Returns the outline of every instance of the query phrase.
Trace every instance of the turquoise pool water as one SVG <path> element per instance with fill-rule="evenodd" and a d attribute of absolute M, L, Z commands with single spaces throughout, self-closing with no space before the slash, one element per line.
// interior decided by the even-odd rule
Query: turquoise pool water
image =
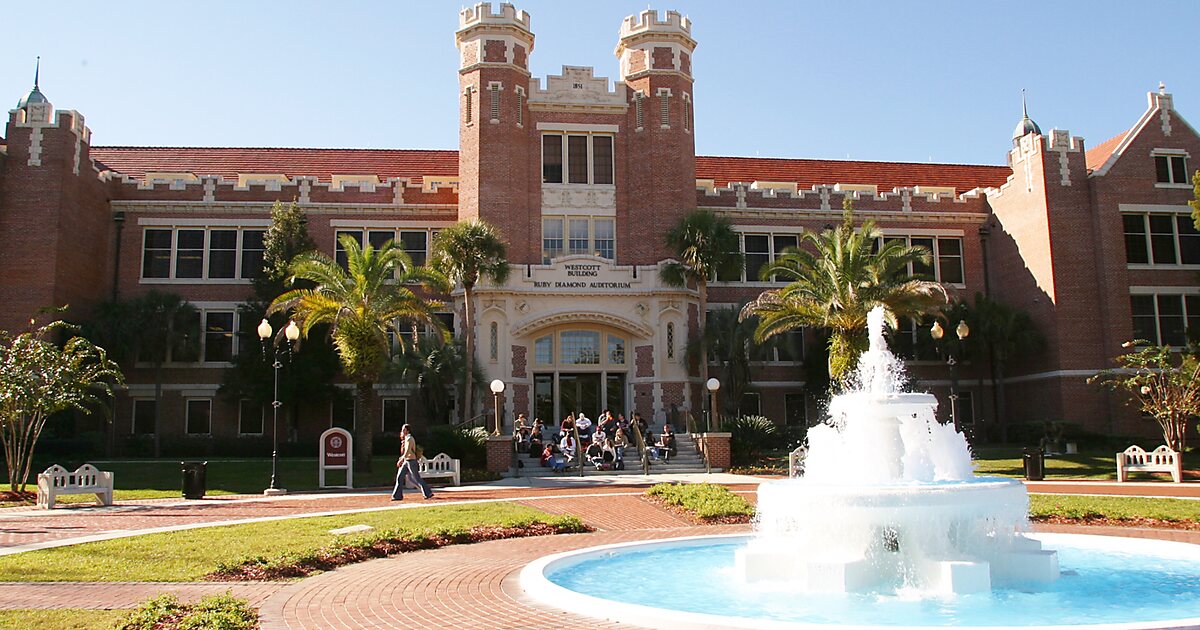
<path fill-rule="evenodd" d="M 734 551 L 745 544 L 745 538 L 718 538 L 674 544 L 667 543 L 606 551 L 598 557 L 557 561 L 546 567 L 545 577 L 553 584 L 593 597 L 625 603 L 684 612 L 805 624 L 950 627 L 1122 624 L 1200 619 L 1200 546 L 1091 536 L 1045 535 L 1046 548 L 1058 550 L 1062 578 L 1051 584 L 1023 585 L 982 594 L 923 598 L 902 589 L 866 594 L 808 594 L 741 584 L 734 572 Z"/>

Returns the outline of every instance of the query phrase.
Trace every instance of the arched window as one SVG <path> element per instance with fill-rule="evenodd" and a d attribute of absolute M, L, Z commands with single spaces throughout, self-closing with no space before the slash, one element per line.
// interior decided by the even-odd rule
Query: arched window
<path fill-rule="evenodd" d="M 674 359 L 675 355 L 675 327 L 673 322 L 668 322 L 666 332 L 666 355 L 668 359 Z"/>
<path fill-rule="evenodd" d="M 494 361 L 498 360 L 498 322 L 491 322 L 489 328 L 489 339 L 490 343 L 489 350 L 489 354 L 490 360 Z"/>

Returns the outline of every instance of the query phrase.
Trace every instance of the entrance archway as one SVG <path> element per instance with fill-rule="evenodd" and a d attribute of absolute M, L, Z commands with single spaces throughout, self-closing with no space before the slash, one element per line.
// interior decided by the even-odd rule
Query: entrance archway
<path fill-rule="evenodd" d="M 632 364 L 629 352 L 632 340 L 629 334 L 614 328 L 595 325 L 566 325 L 541 330 L 533 336 L 533 415 L 552 427 L 569 413 L 583 412 L 595 419 L 603 409 L 610 409 L 615 413 L 624 411 L 630 399 L 629 374 Z"/>

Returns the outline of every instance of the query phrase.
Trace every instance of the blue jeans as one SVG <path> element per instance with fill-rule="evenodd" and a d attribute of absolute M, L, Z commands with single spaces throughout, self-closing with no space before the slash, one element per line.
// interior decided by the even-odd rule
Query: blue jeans
<path fill-rule="evenodd" d="M 427 484 L 421 477 L 418 471 L 418 460 L 405 460 L 402 465 L 398 468 L 396 479 L 392 495 L 392 500 L 399 500 L 403 498 L 403 488 L 406 475 L 410 477 L 415 485 L 422 491 L 426 499 L 433 497 L 433 492 Z"/>

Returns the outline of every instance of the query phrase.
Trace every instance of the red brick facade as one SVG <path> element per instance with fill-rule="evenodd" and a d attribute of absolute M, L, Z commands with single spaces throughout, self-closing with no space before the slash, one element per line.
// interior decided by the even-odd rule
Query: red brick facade
<path fill-rule="evenodd" d="M 619 81 L 594 76 L 590 68 L 564 67 L 563 74 L 535 80 L 528 71 L 535 40 L 528 15 L 509 5 L 477 5 L 462 11 L 459 31 L 459 151 L 93 147 L 78 112 L 20 109 L 10 112 L 0 169 L 0 329 L 18 330 L 38 308 L 70 303 L 69 319 L 86 320 L 91 306 L 114 295 L 129 297 L 154 289 L 177 292 L 203 308 L 231 309 L 251 295 L 248 280 L 149 279 L 144 271 L 146 230 L 264 229 L 272 203 L 296 201 L 307 213 L 309 230 L 321 250 L 332 254 L 337 230 L 434 230 L 460 219 L 481 218 L 497 226 L 507 239 L 515 279 L 486 296 L 493 309 L 480 314 L 480 360 L 488 349 L 487 324 L 499 322 L 497 348 L 512 350 L 488 378 L 509 374 L 512 390 L 503 415 L 534 414 L 538 360 L 532 339 L 570 325 L 625 337 L 630 361 L 601 371 L 623 378 L 626 405 L 660 424 L 673 407 L 700 415 L 706 395 L 683 351 L 697 331 L 698 306 L 694 290 L 640 290 L 669 256 L 664 234 L 697 207 L 728 217 L 746 237 L 790 238 L 840 221 L 843 198 L 852 198 L 858 218 L 875 220 L 889 235 L 941 239 L 962 249 L 945 264 L 962 270 L 948 285 L 955 298 L 969 300 L 979 291 L 1030 313 L 1049 343 L 1044 353 L 1008 365 L 1006 406 L 1009 423 L 1064 420 L 1098 433 L 1129 434 L 1152 430 L 1116 396 L 1084 383 L 1087 376 L 1108 366 L 1133 333 L 1131 295 L 1161 293 L 1195 294 L 1195 265 L 1127 263 L 1123 215 L 1140 213 L 1186 215 L 1190 186 L 1159 183 L 1154 155 L 1200 157 L 1200 138 L 1175 110 L 1169 94 L 1152 92 L 1147 112 L 1128 132 L 1091 150 L 1066 131 L 1019 135 L 1004 167 L 696 156 L 692 63 L 691 23 L 676 13 L 644 12 L 624 20 L 618 40 Z M 591 247 L 566 258 L 624 277 L 627 287 L 574 295 L 527 283 L 538 269 L 555 274 L 563 268 L 556 258 L 545 265 L 544 216 L 613 220 L 615 252 L 609 261 Z M 165 370 L 163 435 L 183 436 L 187 399 L 212 398 L 212 431 L 196 440 L 239 439 L 238 405 L 216 395 L 223 364 L 172 364 Z M 544 182 L 543 136 L 550 134 L 611 138 L 612 182 Z M 819 419 L 819 401 L 804 390 L 806 372 L 798 362 L 774 356 L 754 365 L 758 411 L 782 423 L 788 418 Z M 985 366 L 966 363 L 957 382 L 981 428 L 995 421 L 994 385 Z M 712 282 L 708 296 L 713 307 L 734 306 L 777 284 L 748 279 Z M 130 433 L 133 401 L 152 392 L 149 369 L 130 370 L 131 393 L 117 405 L 116 432 Z M 944 363 L 917 361 L 910 370 L 917 385 L 945 397 L 951 384 Z M 329 426 L 331 409 L 307 409 L 295 430 L 303 441 Z M 420 425 L 424 417 L 412 388 L 384 387 L 380 396 L 407 398 L 408 416 Z M 548 304 L 554 296 L 567 299 L 580 316 L 574 321 Z M 666 348 L 667 326 L 673 326 L 674 348 Z"/>

